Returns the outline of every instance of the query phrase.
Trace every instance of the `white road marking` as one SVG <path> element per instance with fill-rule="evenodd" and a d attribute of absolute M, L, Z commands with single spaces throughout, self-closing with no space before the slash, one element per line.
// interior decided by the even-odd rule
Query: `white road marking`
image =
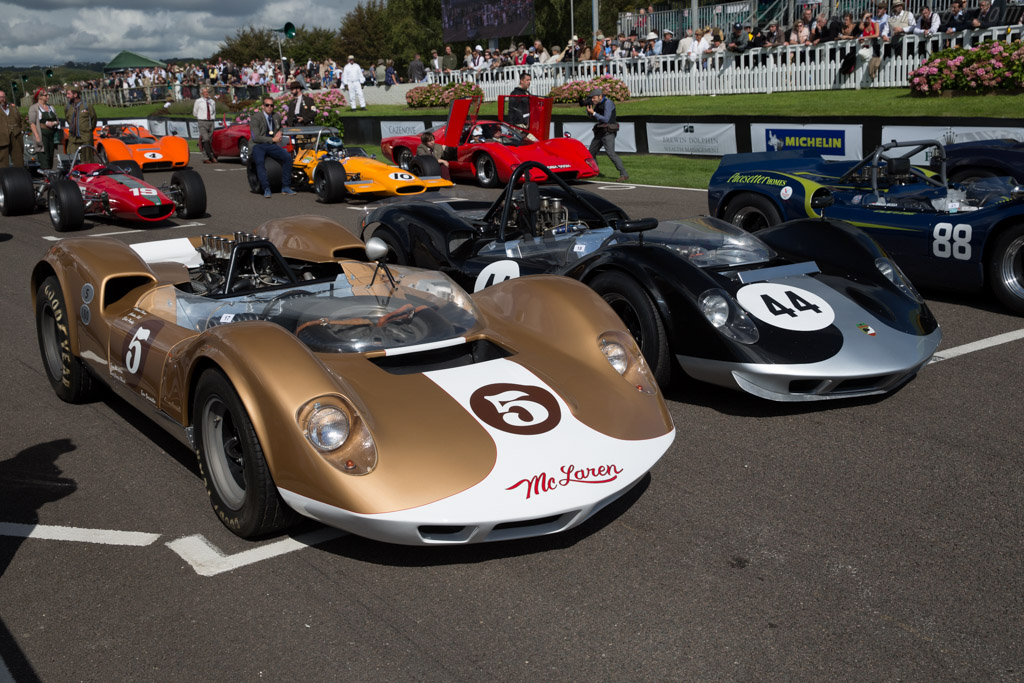
<path fill-rule="evenodd" d="M 248 169 L 245 167 L 238 168 L 223 168 L 211 169 L 215 172 L 230 172 L 245 171 Z"/>
<path fill-rule="evenodd" d="M 94 233 L 83 236 L 87 237 L 91 237 L 114 236 L 142 232 L 144 231 L 140 229 L 128 229 L 126 230 L 103 233 Z M 206 225 L 206 223 L 194 222 L 184 224 L 169 226 L 164 229 L 177 229 L 191 227 L 200 227 Z M 58 236 L 44 235 L 42 238 L 49 241 L 58 241 L 64 237 Z"/>
<path fill-rule="evenodd" d="M 226 555 L 200 534 L 184 537 L 164 544 L 187 562 L 200 576 L 212 576 L 325 542 L 346 535 L 342 530 L 326 527 L 308 533 L 231 555 Z"/>
<path fill-rule="evenodd" d="M 599 185 L 598 189 L 616 190 L 623 189 L 633 189 L 639 187 L 658 189 L 667 189 L 674 190 L 693 191 L 707 193 L 708 189 L 665 186 L 641 184 L 634 183 L 622 184 L 617 183 L 610 185 L 601 183 L 607 183 L 607 181 L 586 180 L 585 182 L 589 184 Z"/>
<path fill-rule="evenodd" d="M 15 683 L 13 676 L 9 671 L 4 662 L 2 658 L 0 658 L 0 683 Z"/>
<path fill-rule="evenodd" d="M 99 529 L 94 529 L 58 526 L 11 523 L 0 523 L 0 535 L 24 538 L 94 543 L 111 545 L 132 546 L 148 546 L 159 538 L 160 534 Z"/>
<path fill-rule="evenodd" d="M 995 336 L 948 349 L 941 350 L 934 355 L 929 363 L 934 363 L 971 353 L 1014 341 L 1024 339 L 1024 329 L 1006 333 Z"/>

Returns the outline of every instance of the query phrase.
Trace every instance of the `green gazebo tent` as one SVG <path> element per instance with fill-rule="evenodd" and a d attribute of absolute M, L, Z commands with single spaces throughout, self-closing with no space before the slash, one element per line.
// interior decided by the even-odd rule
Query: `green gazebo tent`
<path fill-rule="evenodd" d="M 167 67 L 166 63 L 133 53 L 129 51 L 122 51 L 103 68 L 104 73 L 123 71 L 127 69 L 132 69 L 150 67 Z"/>

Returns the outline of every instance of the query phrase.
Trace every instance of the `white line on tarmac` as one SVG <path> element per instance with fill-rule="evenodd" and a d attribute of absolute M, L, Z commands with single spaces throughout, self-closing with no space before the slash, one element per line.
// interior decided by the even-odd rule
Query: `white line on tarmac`
<path fill-rule="evenodd" d="M 199 534 L 178 539 L 164 544 L 187 562 L 200 576 L 212 576 L 325 542 L 347 534 L 337 529 L 326 527 L 314 531 L 231 555 L 226 555 L 203 536 Z"/>
<path fill-rule="evenodd" d="M 0 535 L 7 536 L 38 539 L 82 542 L 126 546 L 148 546 L 157 540 L 160 534 L 99 529 L 93 529 L 70 527 L 12 523 L 0 523 Z"/>
<path fill-rule="evenodd" d="M 934 363 L 971 353 L 1014 341 L 1024 339 L 1024 329 L 1013 331 L 948 349 L 941 350 L 934 355 L 929 363 Z"/>
<path fill-rule="evenodd" d="M 114 236 L 140 232 L 144 231 L 140 229 L 130 229 L 113 232 L 101 233 L 96 233 L 85 235 L 87 237 L 93 237 Z M 200 227 L 206 225 L 205 223 L 195 222 L 189 223 L 170 226 L 166 229 L 177 229 L 191 227 Z M 64 237 L 56 236 L 44 235 L 42 238 L 49 241 L 58 241 Z"/>
<path fill-rule="evenodd" d="M 590 184 L 599 185 L 597 189 L 608 190 L 627 190 L 642 187 L 646 188 L 691 191 L 707 193 L 708 189 L 652 185 L 632 183 L 621 183 L 607 184 L 607 181 L 600 181 L 588 180 L 583 182 Z"/>
<path fill-rule="evenodd" d="M 13 675 L 11 675 L 4 662 L 2 658 L 0 658 L 0 683 L 16 683 L 14 680 Z"/>

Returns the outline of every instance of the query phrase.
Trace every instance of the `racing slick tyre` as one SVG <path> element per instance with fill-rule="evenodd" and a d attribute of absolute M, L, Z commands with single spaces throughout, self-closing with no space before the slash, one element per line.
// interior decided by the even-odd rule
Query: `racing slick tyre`
<path fill-rule="evenodd" d="M 1018 225 L 1001 232 L 995 241 L 986 261 L 986 275 L 994 294 L 1001 303 L 1018 315 L 1024 315 L 1024 225 Z"/>
<path fill-rule="evenodd" d="M 56 231 L 63 232 L 80 229 L 84 225 L 85 206 L 80 190 L 74 181 L 67 179 L 62 179 L 52 184 L 48 191 L 47 204 L 52 225 Z"/>
<path fill-rule="evenodd" d="M 395 163 L 404 170 L 408 171 L 410 162 L 412 161 L 414 155 L 408 148 L 400 147 L 394 152 Z"/>
<path fill-rule="evenodd" d="M 144 178 L 143 172 L 141 166 L 133 160 L 119 160 L 109 163 L 110 166 L 121 170 L 125 174 L 140 180 Z"/>
<path fill-rule="evenodd" d="M 436 158 L 430 155 L 420 155 L 413 158 L 409 164 L 409 172 L 419 177 L 441 176 L 441 171 L 440 164 Z"/>
<path fill-rule="evenodd" d="M 342 202 L 348 194 L 345 183 L 347 176 L 344 166 L 340 162 L 332 160 L 327 160 L 319 163 L 314 170 L 314 188 L 319 201 L 326 204 Z"/>
<path fill-rule="evenodd" d="M 778 211 L 769 199 L 754 193 L 741 193 L 732 199 L 729 203 L 724 216 L 725 220 L 749 232 L 755 232 L 776 225 L 782 221 Z"/>
<path fill-rule="evenodd" d="M 667 337 L 662 320 L 650 298 L 643 288 L 635 279 L 623 273 L 613 271 L 600 274 L 588 283 L 611 307 L 620 318 L 636 341 L 656 380 L 661 387 L 667 387 L 672 377 L 672 364 Z"/>
<path fill-rule="evenodd" d="M 97 154 L 98 162 L 106 166 L 109 162 L 105 148 L 101 146 L 97 148 Z"/>
<path fill-rule="evenodd" d="M 479 153 L 474 161 L 475 172 L 478 183 L 481 187 L 489 188 L 498 186 L 499 180 L 497 169 L 493 160 L 487 153 Z"/>
<path fill-rule="evenodd" d="M 249 162 L 250 152 L 249 145 L 249 141 L 244 139 L 239 139 L 238 144 L 238 155 L 240 162 L 243 166 L 247 166 Z"/>
<path fill-rule="evenodd" d="M 59 280 L 53 275 L 43 281 L 36 292 L 36 327 L 39 346 L 46 375 L 58 398 L 70 403 L 79 403 L 88 401 L 96 395 L 92 377 L 84 363 L 70 352 L 69 319 L 64 297 Z"/>
<path fill-rule="evenodd" d="M 30 213 L 34 209 L 35 196 L 31 172 L 23 167 L 10 167 L 8 168 L 0 168 L 0 215 L 12 216 Z"/>
<path fill-rule="evenodd" d="M 378 229 L 372 235 L 372 237 L 379 237 L 388 247 L 388 253 L 384 259 L 385 263 L 397 265 L 409 265 L 409 258 L 396 235 L 388 229 Z"/>
<path fill-rule="evenodd" d="M 294 523 L 298 517 L 281 499 L 273 480 L 254 429 L 240 398 L 226 377 L 218 369 L 208 369 L 202 373 L 197 384 L 193 404 L 193 424 L 196 430 L 197 455 L 200 472 L 215 512 L 225 526 L 240 537 L 253 538 L 279 531 Z"/>
<path fill-rule="evenodd" d="M 183 169 L 174 172 L 171 177 L 170 184 L 177 209 L 177 216 L 187 219 L 199 218 L 205 214 L 207 205 L 207 196 L 204 183 L 201 176 L 195 171 L 190 169 Z"/>
<path fill-rule="evenodd" d="M 275 193 L 280 192 L 282 187 L 282 165 L 277 161 L 269 157 L 265 159 L 265 167 L 270 191 Z M 247 177 L 251 192 L 262 194 L 262 190 L 259 180 L 255 164 L 251 160 L 247 167 Z"/>
<path fill-rule="evenodd" d="M 965 168 L 954 173 L 950 178 L 950 182 L 957 183 L 961 183 L 986 178 L 996 177 L 995 173 L 984 169 L 972 168 Z"/>

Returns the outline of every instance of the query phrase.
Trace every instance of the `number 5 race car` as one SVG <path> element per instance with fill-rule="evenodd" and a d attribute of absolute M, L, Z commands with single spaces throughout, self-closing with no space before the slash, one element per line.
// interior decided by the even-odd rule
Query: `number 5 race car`
<path fill-rule="evenodd" d="M 670 416 L 640 352 L 612 310 L 589 289 L 566 278 L 541 277 L 512 281 L 471 296 L 441 273 L 372 262 L 388 252 L 378 239 L 365 246 L 336 223 L 317 216 L 272 220 L 251 233 L 151 242 L 130 247 L 112 238 L 70 238 L 56 243 L 31 274 L 39 344 L 46 375 L 60 399 L 75 402 L 91 398 L 96 380 L 107 384 L 197 452 L 200 470 L 217 516 L 241 537 L 257 537 L 285 528 L 300 514 L 373 539 L 405 544 L 462 544 L 550 534 L 572 528 L 630 489 L 657 462 L 675 437 Z"/>
<path fill-rule="evenodd" d="M 947 183 L 944 147 L 936 141 L 889 142 L 861 161 L 826 161 L 805 151 L 726 155 L 710 181 L 708 198 L 711 214 L 753 231 L 797 217 L 821 216 L 859 226 L 881 243 L 910 278 L 919 285 L 973 291 L 988 286 L 1003 305 L 1019 315 L 1024 315 L 1024 188 L 1011 178 L 978 177 L 959 183 Z M 914 166 L 911 157 L 928 151 L 936 172 Z"/>
<path fill-rule="evenodd" d="M 676 362 L 689 376 L 773 400 L 805 401 L 879 394 L 895 389 L 911 379 L 930 358 L 942 337 L 938 325 L 918 294 L 877 244 L 862 232 L 838 221 L 797 220 L 756 237 L 715 218 L 702 217 L 659 222 L 654 219 L 629 220 L 620 208 L 594 194 L 571 187 L 552 173 L 553 185 L 539 186 L 530 180 L 517 189 L 520 178 L 547 170 L 539 164 L 525 163 L 514 172 L 504 193 L 491 204 L 476 202 L 397 202 L 376 209 L 363 220 L 363 238 L 378 237 L 389 245 L 391 258 L 398 263 L 438 268 L 475 291 L 510 278 L 541 273 L 563 274 L 586 283 L 604 297 L 632 333 L 663 387 L 670 379 Z"/>
<path fill-rule="evenodd" d="M 29 213 L 39 208 L 48 209 L 54 230 L 62 232 L 81 228 L 87 215 L 132 221 L 159 222 L 176 215 L 188 219 L 205 215 L 207 201 L 205 188 L 201 176 L 190 168 L 174 171 L 167 184 L 157 188 L 145 182 L 138 165 L 131 161 L 114 162 L 110 164 L 78 163 L 83 148 L 72 157 L 58 155 L 58 169 L 39 171 L 35 178 L 27 168 L 14 167 L 0 170 L 0 214 L 7 216 Z"/>

